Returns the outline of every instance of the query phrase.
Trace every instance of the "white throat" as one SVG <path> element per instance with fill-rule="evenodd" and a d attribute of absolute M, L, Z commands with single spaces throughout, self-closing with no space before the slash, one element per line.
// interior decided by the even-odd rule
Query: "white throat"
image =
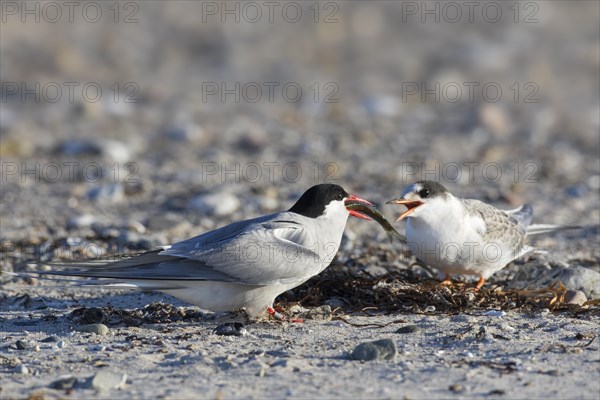
<path fill-rule="evenodd" d="M 429 200 L 423 205 L 417 208 L 413 214 L 408 216 L 414 226 L 423 224 L 431 226 L 435 226 L 440 224 L 452 224 L 454 221 L 463 217 L 465 211 L 463 206 L 459 199 L 447 193 L 445 196 L 438 196 Z"/>
<path fill-rule="evenodd" d="M 322 215 L 316 218 L 320 220 L 335 221 L 346 221 L 349 215 L 349 213 L 344 204 L 344 201 L 332 201 L 326 206 L 324 211 Z"/>

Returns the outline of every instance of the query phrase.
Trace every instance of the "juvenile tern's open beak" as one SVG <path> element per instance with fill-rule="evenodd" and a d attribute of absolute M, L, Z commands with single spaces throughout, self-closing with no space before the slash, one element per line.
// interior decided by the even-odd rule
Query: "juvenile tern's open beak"
<path fill-rule="evenodd" d="M 345 203 L 351 201 L 355 203 L 357 202 L 366 204 L 364 205 L 370 207 L 374 206 L 374 204 L 366 200 L 354 195 L 350 195 L 345 199 Z M 371 220 L 371 218 L 364 214 L 358 211 L 349 209 L 347 208 L 348 211 L 352 216 L 363 219 Z"/>
<path fill-rule="evenodd" d="M 395 222 L 399 221 L 403 219 L 414 212 L 416 208 L 424 204 L 423 202 L 414 200 L 408 200 L 401 198 L 397 198 L 399 199 L 394 199 L 387 202 L 386 204 L 399 204 L 403 205 L 407 207 L 407 210 L 397 217 L 394 221 Z"/>

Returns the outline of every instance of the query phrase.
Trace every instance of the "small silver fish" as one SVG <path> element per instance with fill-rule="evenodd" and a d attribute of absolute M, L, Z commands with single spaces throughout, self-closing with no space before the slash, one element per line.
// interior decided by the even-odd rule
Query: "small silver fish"
<path fill-rule="evenodd" d="M 396 230 L 379 210 L 373 205 L 368 205 L 362 202 L 357 202 L 350 200 L 346 200 L 345 204 L 348 209 L 356 211 L 370 217 L 378 223 L 383 227 L 390 241 L 392 243 L 395 236 L 401 243 L 407 243 L 405 236 L 401 234 Z"/>

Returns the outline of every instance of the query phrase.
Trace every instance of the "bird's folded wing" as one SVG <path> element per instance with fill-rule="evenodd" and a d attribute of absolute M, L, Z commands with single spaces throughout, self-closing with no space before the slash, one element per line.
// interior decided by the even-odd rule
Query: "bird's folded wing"
<path fill-rule="evenodd" d="M 470 215 L 480 219 L 478 230 L 484 241 L 491 242 L 499 242 L 509 244 L 516 244 L 520 243 L 526 232 L 528 224 L 532 216 L 527 217 L 526 213 L 530 212 L 531 208 L 528 205 L 527 208 L 522 207 L 518 209 L 507 212 L 503 211 L 480 201 L 468 199 L 463 201 Z"/>
<path fill-rule="evenodd" d="M 209 265 L 214 271 L 233 278 L 240 283 L 256 285 L 264 285 L 280 283 L 284 284 L 303 280 L 304 276 L 319 267 L 317 254 L 299 243 L 302 239 L 302 228 L 298 226 L 287 226 L 270 223 L 266 226 L 262 226 L 243 233 L 227 241 L 222 241 L 212 247 L 204 243 L 198 248 L 200 251 L 174 246 L 162 254 L 167 255 L 185 257 L 189 260 Z"/>
<path fill-rule="evenodd" d="M 303 227 L 297 222 L 293 220 L 271 220 L 259 223 L 227 239 L 221 237 L 218 242 L 209 242 L 199 237 L 197 242 L 191 241 L 181 242 L 174 245 L 160 254 L 186 258 L 191 262 L 202 263 L 216 272 L 233 278 L 235 282 L 254 285 L 284 284 L 304 281 L 308 277 L 320 272 L 324 261 L 315 250 L 317 246 L 307 247 L 312 244 L 307 236 Z"/>
<path fill-rule="evenodd" d="M 83 262 L 53 262 L 48 264 L 54 269 L 47 271 L 37 271 L 41 275 L 51 275 L 74 276 L 101 278 L 108 278 L 118 281 L 147 280 L 212 280 L 232 282 L 238 279 L 220 272 L 200 261 L 195 261 L 180 257 L 163 255 L 161 249 L 144 253 L 118 261 L 112 262 L 105 260 L 94 260 Z"/>
<path fill-rule="evenodd" d="M 152 251 L 118 261 L 95 260 L 83 262 L 51 263 L 51 266 L 61 268 L 48 271 L 39 271 L 40 274 L 102 278 L 124 281 L 172 281 L 201 280 L 228 282 L 255 285 L 285 284 L 304 281 L 308 277 L 320 272 L 322 264 L 318 254 L 305 245 L 309 243 L 302 225 L 292 219 L 286 220 L 276 220 L 267 216 L 240 223 L 236 223 L 172 245 L 162 250 Z"/>

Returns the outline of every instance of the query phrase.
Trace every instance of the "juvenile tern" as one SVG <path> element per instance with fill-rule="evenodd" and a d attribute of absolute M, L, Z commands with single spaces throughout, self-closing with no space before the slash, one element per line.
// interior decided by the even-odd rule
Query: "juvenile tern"
<path fill-rule="evenodd" d="M 442 185 L 433 181 L 420 181 L 406 187 L 399 198 L 391 200 L 386 204 L 400 204 L 408 208 L 395 221 L 407 218 L 406 227 L 406 236 L 410 250 L 420 261 L 438 270 L 445 275 L 444 282 L 449 282 L 452 274 L 471 274 L 479 277 L 476 287 L 480 289 L 488 278 L 514 260 L 525 256 L 533 252 L 534 248 L 526 244 L 526 237 L 567 229 L 575 229 L 581 227 L 538 224 L 530 225 L 533 212 L 532 207 L 527 204 L 512 210 L 501 210 L 478 200 L 456 198 Z"/>

